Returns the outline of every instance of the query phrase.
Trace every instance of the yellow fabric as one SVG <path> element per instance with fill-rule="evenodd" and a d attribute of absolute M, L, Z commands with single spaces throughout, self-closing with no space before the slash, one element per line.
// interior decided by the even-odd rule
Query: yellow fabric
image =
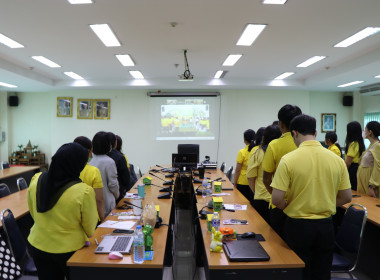
<path fill-rule="evenodd" d="M 341 152 L 339 148 L 334 144 L 330 146 L 329 145 L 328 149 L 340 157 L 341 157 Z"/>
<path fill-rule="evenodd" d="M 85 167 L 80 174 L 80 179 L 85 183 L 95 189 L 99 188 L 103 188 L 103 185 L 101 176 L 100 172 L 98 168 L 90 165 L 87 163 Z"/>
<path fill-rule="evenodd" d="M 342 158 L 336 156 L 326 149 L 316 140 L 302 142 L 297 150 L 284 156 L 281 161 L 276 172 L 271 185 L 274 188 L 287 192 L 288 203 L 284 211 L 286 215 L 292 218 L 311 219 L 318 219 L 327 218 L 336 213 L 336 197 L 339 190 L 351 189 L 348 172 L 345 163 Z"/>
<path fill-rule="evenodd" d="M 268 202 L 270 201 L 271 197 L 271 195 L 267 190 L 263 182 L 263 177 L 262 162 L 265 154 L 264 150 L 260 148 L 256 148 L 255 152 L 252 154 L 248 163 L 247 174 L 247 178 L 256 178 L 255 183 L 255 188 L 254 199 L 257 200 L 264 200 Z"/>
<path fill-rule="evenodd" d="M 98 220 L 98 216 L 95 197 L 95 193 L 93 188 L 84 183 L 79 183 L 72 186 L 65 191 L 53 208 L 46 212 L 42 213 L 37 212 L 36 205 L 36 192 L 38 179 L 41 173 L 37 173 L 32 179 L 28 191 L 28 204 L 30 213 L 34 221 L 34 224 L 28 237 L 28 241 L 36 248 L 42 251 L 50 253 L 65 253 L 75 251 L 83 247 L 89 236 L 93 235 Z"/>
<path fill-rule="evenodd" d="M 265 153 L 262 165 L 263 171 L 270 173 L 275 173 L 281 159 L 284 155 L 298 148 L 297 147 L 294 142 L 293 138 L 290 132 L 285 132 L 287 133 L 282 134 L 280 138 L 272 140 L 269 144 L 267 149 Z"/>
<path fill-rule="evenodd" d="M 237 160 L 237 164 L 238 163 L 242 164 L 240 175 L 238 179 L 237 184 L 244 185 L 248 185 L 248 181 L 246 175 L 246 174 L 250 153 L 248 150 L 249 145 L 246 145 L 246 147 L 238 152 Z"/>
<path fill-rule="evenodd" d="M 367 149 L 365 153 L 363 153 L 363 158 L 366 153 L 371 153 L 373 157 L 374 161 L 374 165 L 371 167 L 363 167 L 361 163 L 358 168 L 357 177 L 358 184 L 357 188 L 358 192 L 369 195 L 368 188 L 369 185 L 375 186 L 373 187 L 377 197 L 379 197 L 380 179 L 380 143 L 376 143 L 370 151 L 371 146 Z"/>
<path fill-rule="evenodd" d="M 127 158 L 125 154 L 123 154 L 126 160 L 128 169 L 130 168 L 130 166 Z"/>
<path fill-rule="evenodd" d="M 359 151 L 359 143 L 355 141 L 356 142 L 351 142 L 349 146 L 348 151 L 346 156 L 348 156 L 353 158 L 352 162 L 354 163 L 358 163 L 359 161 L 360 156 Z"/>

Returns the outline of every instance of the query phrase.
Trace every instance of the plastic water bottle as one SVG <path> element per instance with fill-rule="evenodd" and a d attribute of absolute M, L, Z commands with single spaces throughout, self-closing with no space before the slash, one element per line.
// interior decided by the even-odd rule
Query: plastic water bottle
<path fill-rule="evenodd" d="M 207 195 L 208 190 L 207 189 L 208 183 L 206 178 L 204 178 L 202 182 L 202 196 L 204 199 Z"/>
<path fill-rule="evenodd" d="M 142 264 L 144 261 L 145 250 L 144 243 L 144 235 L 141 228 L 141 225 L 137 225 L 136 230 L 134 234 L 134 239 L 133 243 L 134 247 L 134 263 Z"/>
<path fill-rule="evenodd" d="M 218 212 L 214 212 L 214 213 L 211 220 L 211 226 L 215 228 L 216 231 L 218 231 L 220 227 L 220 218 Z"/>
<path fill-rule="evenodd" d="M 207 196 L 211 197 L 212 195 L 212 188 L 211 183 L 208 183 L 207 188 Z"/>

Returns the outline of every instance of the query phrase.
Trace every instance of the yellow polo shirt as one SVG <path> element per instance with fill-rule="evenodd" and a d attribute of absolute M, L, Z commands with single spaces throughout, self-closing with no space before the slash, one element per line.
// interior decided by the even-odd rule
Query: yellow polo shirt
<path fill-rule="evenodd" d="M 263 182 L 263 177 L 262 162 L 265 154 L 264 150 L 260 148 L 256 148 L 255 152 L 252 154 L 248 163 L 247 174 L 247 178 L 256 178 L 255 183 L 255 188 L 254 199 L 257 200 L 264 200 L 268 202 L 270 201 L 271 197 L 271 195 L 267 190 Z"/>
<path fill-rule="evenodd" d="M 328 149 L 340 157 L 341 157 L 341 153 L 339 148 L 334 144 L 330 146 L 329 145 Z"/>
<path fill-rule="evenodd" d="M 359 161 L 360 156 L 359 149 L 359 143 L 355 141 L 350 143 L 346 156 L 349 156 L 353 158 L 352 162 L 354 163 L 358 163 Z"/>
<path fill-rule="evenodd" d="M 290 132 L 285 132 L 287 133 L 282 134 L 280 138 L 272 140 L 269 144 L 267 149 L 265 153 L 262 165 L 263 171 L 270 173 L 275 173 L 281 159 L 284 155 L 298 148 L 297 147 L 294 142 L 293 138 Z"/>
<path fill-rule="evenodd" d="M 237 158 L 237 163 L 243 164 L 242 165 L 240 175 L 238 179 L 237 184 L 244 185 L 248 185 L 248 181 L 246 175 L 246 174 L 250 153 L 248 150 L 249 145 L 245 145 L 247 146 L 243 149 L 239 150 Z"/>
<path fill-rule="evenodd" d="M 292 218 L 303 219 L 320 219 L 327 218 L 336 213 L 336 197 L 339 190 L 351 189 L 348 172 L 344 161 L 326 149 L 316 140 L 302 142 L 298 149 L 284 156 L 281 160 L 274 177 L 271 186 L 287 193 L 287 199 L 288 203 L 284 211 L 286 215 Z"/>
<path fill-rule="evenodd" d="M 127 158 L 125 154 L 123 154 L 126 160 L 128 169 L 130 168 L 130 166 Z"/>
<path fill-rule="evenodd" d="M 101 179 L 101 174 L 98 168 L 94 166 L 92 166 L 87 163 L 85 167 L 80 174 L 80 179 L 85 183 L 95 189 L 99 188 L 103 188 L 102 177 Z"/>
<path fill-rule="evenodd" d="M 34 222 L 29 235 L 28 240 L 32 246 L 42 251 L 50 253 L 66 253 L 75 251 L 83 247 L 89 236 L 93 235 L 96 226 L 98 221 L 98 215 L 95 197 L 95 193 L 93 188 L 84 183 L 79 183 L 72 186 L 65 191 L 54 206 L 49 210 L 43 213 L 37 212 L 36 201 L 37 180 L 42 173 L 38 173 L 32 177 L 28 191 L 28 202 L 29 210 Z"/>

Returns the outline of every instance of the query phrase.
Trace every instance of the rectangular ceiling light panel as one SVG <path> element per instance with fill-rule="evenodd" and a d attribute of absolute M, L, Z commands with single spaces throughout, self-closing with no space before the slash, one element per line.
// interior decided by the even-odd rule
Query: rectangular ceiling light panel
<path fill-rule="evenodd" d="M 144 77 L 140 71 L 129 71 L 129 72 L 133 77 L 135 79 L 144 79 Z"/>
<path fill-rule="evenodd" d="M 121 44 L 112 30 L 108 24 L 92 24 L 94 25 L 90 25 L 90 27 L 98 37 L 103 43 L 106 47 L 112 47 L 121 46 Z"/>
<path fill-rule="evenodd" d="M 11 84 L 0 82 L 0 86 L 8 87 L 9 88 L 17 88 L 17 86 Z"/>
<path fill-rule="evenodd" d="M 123 66 L 135 66 L 135 64 L 130 56 L 131 55 L 116 55 L 116 57 L 120 62 Z"/>
<path fill-rule="evenodd" d="M 282 80 L 296 73 L 293 72 L 286 72 L 276 77 L 275 80 Z"/>
<path fill-rule="evenodd" d="M 42 56 L 32 56 L 32 58 L 39 62 L 48 66 L 52 68 L 60 68 L 61 66 L 50 60 Z"/>
<path fill-rule="evenodd" d="M 79 80 L 83 80 L 84 78 L 77 74 L 73 72 L 64 72 L 64 74 L 72 78 L 72 79 Z"/>
<path fill-rule="evenodd" d="M 0 43 L 1 43 L 11 48 L 24 48 L 24 46 L 10 38 L 0 33 Z"/>
<path fill-rule="evenodd" d="M 264 24 L 247 24 L 247 26 L 245 28 L 236 45 L 243 46 L 251 46 L 264 29 L 267 26 Z"/>
<path fill-rule="evenodd" d="M 353 82 L 352 82 L 340 85 L 337 87 L 346 87 L 362 83 L 365 81 L 355 81 Z"/>
<path fill-rule="evenodd" d="M 326 58 L 326 56 L 314 56 L 312 57 L 298 65 L 296 66 L 299 67 L 307 67 Z"/>
<path fill-rule="evenodd" d="M 262 3 L 265 4 L 278 4 L 282 5 L 286 3 L 288 1 L 286 0 L 263 0 Z"/>
<path fill-rule="evenodd" d="M 91 4 L 94 2 L 91 0 L 69 0 L 67 1 L 71 4 Z"/>
<path fill-rule="evenodd" d="M 235 63 L 243 56 L 240 54 L 237 54 L 233 55 L 229 55 L 225 61 L 223 62 L 223 66 L 231 66 L 235 65 Z"/>
<path fill-rule="evenodd" d="M 333 46 L 336 47 L 347 47 L 359 41 L 375 34 L 380 31 L 380 27 L 368 27 L 364 29 L 346 39 L 335 45 Z"/>

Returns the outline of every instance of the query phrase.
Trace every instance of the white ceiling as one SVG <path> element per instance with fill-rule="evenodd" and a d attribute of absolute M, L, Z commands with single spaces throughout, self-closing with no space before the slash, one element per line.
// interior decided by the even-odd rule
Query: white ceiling
<path fill-rule="evenodd" d="M 352 91 L 361 86 L 380 82 L 373 77 L 380 74 L 380 32 L 347 48 L 333 48 L 334 45 L 366 27 L 380 27 L 380 0 L 288 0 L 287 5 L 263 5 L 260 0 L 99 0 L 90 5 L 71 5 L 65 0 L 0 0 L 0 32 L 24 45 L 23 49 L 12 49 L 0 44 L 0 81 L 19 86 L 15 91 L 45 91 L 66 90 L 76 88 L 72 79 L 62 73 L 66 71 L 73 71 L 86 79 L 90 89 L 125 89 L 136 88 L 136 81 L 129 75 L 128 70 L 140 70 L 145 77 L 145 85 L 137 88 L 152 90 L 176 90 L 269 89 L 273 78 L 285 72 L 297 72 L 286 80 L 287 89 L 335 91 Z M 97 23 L 108 23 L 122 43 L 121 47 L 105 47 L 87 25 Z M 269 25 L 251 47 L 244 47 L 235 45 L 247 22 Z M 188 60 L 191 72 L 194 76 L 194 82 L 178 82 L 178 75 L 184 72 L 183 49 L 188 49 Z M 315 55 L 326 55 L 326 59 L 307 68 L 296 68 L 298 64 Z M 42 55 L 60 64 L 62 68 L 50 68 L 30 58 L 35 55 Z M 130 54 L 136 63 L 135 67 L 123 67 L 116 58 L 114 54 Z M 242 57 L 234 67 L 223 67 L 222 64 L 228 54 L 242 53 Z M 363 79 L 364 84 L 341 89 L 337 85 Z M 226 76 L 218 81 L 212 80 L 216 70 L 228 70 Z M 176 27 L 171 27 L 170 22 L 178 22 Z M 14 91 L 7 88 L 0 88 L 4 91 Z"/>

